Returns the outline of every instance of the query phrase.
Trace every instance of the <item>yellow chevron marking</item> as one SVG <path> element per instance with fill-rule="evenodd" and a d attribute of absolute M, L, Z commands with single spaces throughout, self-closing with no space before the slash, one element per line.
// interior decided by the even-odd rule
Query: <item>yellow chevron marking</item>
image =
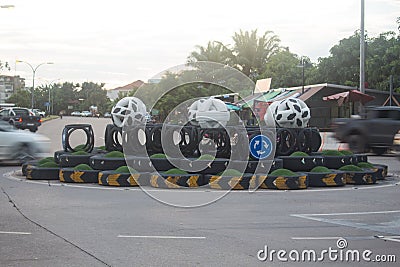
<path fill-rule="evenodd" d="M 158 188 L 159 187 L 158 182 L 158 180 L 159 176 L 157 175 L 152 175 L 150 179 L 150 182 L 151 186 Z"/>
<path fill-rule="evenodd" d="M 139 185 L 138 182 L 137 182 L 140 176 L 140 174 L 136 173 L 137 174 L 130 175 L 128 179 L 128 183 L 132 186 L 137 186 Z"/>
<path fill-rule="evenodd" d="M 120 174 L 110 174 L 107 178 L 107 183 L 112 186 L 120 186 L 120 185 L 117 181 L 117 180 L 120 176 Z"/>
<path fill-rule="evenodd" d="M 334 186 L 338 184 L 335 181 L 336 176 L 337 178 L 337 174 L 333 173 L 329 174 L 328 174 L 323 177 L 325 178 L 322 178 L 322 181 L 325 185 L 330 186 Z"/>
<path fill-rule="evenodd" d="M 363 179 L 364 182 L 368 184 L 372 184 L 373 182 L 372 175 L 370 174 L 365 174 L 362 179 Z"/>
<path fill-rule="evenodd" d="M 100 172 L 98 174 L 98 183 L 99 185 L 103 185 L 101 178 L 102 178 L 103 174 L 104 173 Z"/>
<path fill-rule="evenodd" d="M 287 178 L 280 176 L 276 178 L 273 183 L 277 188 L 277 189 L 286 190 L 291 189 L 287 186 L 286 182 L 287 184 Z"/>
<path fill-rule="evenodd" d="M 222 189 L 220 185 L 217 183 L 221 180 L 221 176 L 212 176 L 210 179 L 209 183 L 210 187 L 210 188 L 215 189 Z"/>
<path fill-rule="evenodd" d="M 32 179 L 32 167 L 30 166 L 28 166 L 26 170 L 26 178 L 28 179 Z"/>
<path fill-rule="evenodd" d="M 187 181 L 187 185 L 190 187 L 197 187 L 199 186 L 198 183 L 199 176 L 197 175 L 192 175 L 194 176 L 190 176 L 190 177 Z"/>
<path fill-rule="evenodd" d="M 62 170 L 63 169 L 60 169 L 59 174 L 59 178 L 60 182 L 65 182 L 64 173 Z"/>
<path fill-rule="evenodd" d="M 243 190 L 244 188 L 239 184 L 242 179 L 242 177 L 232 177 L 229 181 L 228 183 L 231 188 L 237 190 Z"/>
<path fill-rule="evenodd" d="M 178 180 L 182 177 L 178 176 L 174 176 L 176 177 L 170 176 L 168 176 L 166 180 L 165 178 L 165 185 L 169 188 L 179 188 L 181 187 L 177 184 Z"/>
<path fill-rule="evenodd" d="M 307 176 L 305 175 L 301 176 L 299 178 L 299 189 L 306 189 L 307 187 L 306 180 L 307 182 Z"/>
<path fill-rule="evenodd" d="M 249 188 L 253 189 L 257 189 L 255 188 L 257 187 L 261 184 L 256 184 L 257 180 L 256 176 L 254 175 L 253 175 L 250 180 L 249 183 Z"/>
<path fill-rule="evenodd" d="M 71 180 L 77 183 L 84 183 L 84 182 L 81 177 L 84 173 L 85 172 L 79 171 L 74 171 L 70 176 Z"/>
<path fill-rule="evenodd" d="M 262 175 L 258 176 L 258 183 L 260 184 L 260 188 L 263 189 L 268 189 L 267 185 L 264 183 L 267 178 L 267 176 L 265 175 Z"/>

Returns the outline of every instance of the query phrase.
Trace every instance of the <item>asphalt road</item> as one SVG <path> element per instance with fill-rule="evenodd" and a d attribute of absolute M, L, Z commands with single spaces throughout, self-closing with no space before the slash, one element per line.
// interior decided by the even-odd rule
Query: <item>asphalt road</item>
<path fill-rule="evenodd" d="M 338 259 L 331 260 L 326 251 L 322 262 L 328 266 L 376 266 L 378 262 L 345 261 L 346 251 L 359 251 L 360 255 L 366 250 L 370 250 L 369 258 L 374 259 L 376 255 L 395 255 L 398 263 L 379 263 L 383 266 L 397 266 L 400 259 L 400 234 L 399 161 L 394 157 L 370 157 L 371 162 L 387 164 L 393 176 L 373 186 L 349 186 L 333 189 L 316 188 L 298 191 L 259 190 L 254 193 L 239 191 L 232 192 L 214 203 L 198 208 L 178 208 L 163 204 L 150 197 L 139 188 L 122 189 L 89 185 L 63 185 L 58 182 L 41 182 L 28 181 L 16 172 L 20 167 L 0 166 L 0 266 L 290 266 L 320 266 L 321 262 L 294 262 L 289 256 L 296 257 L 295 251 L 314 250 L 319 258 L 324 250 L 337 250 Z M 53 151 L 61 149 L 61 132 L 64 124 L 88 122 L 93 124 L 97 145 L 101 145 L 105 125 L 111 121 L 107 119 L 65 118 L 46 122 L 39 131 L 54 140 Z M 212 190 L 195 190 L 189 193 L 178 190 L 161 190 L 149 189 L 173 199 L 186 198 L 199 198 L 218 193 Z M 273 255 L 273 260 L 269 257 L 263 262 L 257 258 L 266 256 L 262 251 L 266 245 L 270 254 L 272 250 L 285 250 L 288 262 L 279 261 L 277 251 Z M 340 238 L 347 240 L 347 247 L 339 249 L 336 242 Z M 340 253 L 345 256 L 340 261 Z"/>

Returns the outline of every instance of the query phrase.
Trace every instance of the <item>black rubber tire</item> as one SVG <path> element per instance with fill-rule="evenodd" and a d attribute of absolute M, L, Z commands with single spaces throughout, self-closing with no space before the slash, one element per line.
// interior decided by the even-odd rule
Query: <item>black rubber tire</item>
<path fill-rule="evenodd" d="M 307 172 L 311 171 L 314 167 L 323 165 L 323 157 L 319 156 L 297 157 L 299 156 L 281 156 L 278 158 L 283 160 L 283 168 L 291 170 L 295 172 Z"/>
<path fill-rule="evenodd" d="M 364 153 L 366 149 L 366 139 L 363 135 L 359 134 L 353 134 L 348 137 L 347 142 L 350 150 L 354 152 L 355 153 Z"/>
<path fill-rule="evenodd" d="M 375 184 L 377 179 L 377 172 L 373 170 L 363 170 L 365 171 L 355 172 L 347 172 L 345 175 L 346 180 L 346 184 L 357 185 L 366 185 Z"/>
<path fill-rule="evenodd" d="M 36 127 L 32 128 L 29 128 L 29 131 L 34 133 L 39 129 Z"/>
<path fill-rule="evenodd" d="M 60 182 L 71 183 L 98 183 L 98 176 L 99 170 L 91 170 L 79 171 L 75 170 L 72 168 L 61 168 L 59 172 L 59 178 Z"/>
<path fill-rule="evenodd" d="M 116 126 L 112 124 L 108 124 L 106 127 L 105 134 L 104 133 L 105 143 L 105 147 L 107 151 L 123 151 L 122 145 L 119 141 L 118 139 L 118 135 L 122 135 L 122 130 L 120 127 L 116 127 Z"/>
<path fill-rule="evenodd" d="M 80 164 L 85 164 L 89 165 L 90 163 L 90 158 L 91 156 L 92 158 L 93 154 L 83 155 L 74 155 L 67 153 L 60 155 L 59 159 L 59 163 L 61 167 L 74 167 Z"/>
<path fill-rule="evenodd" d="M 127 165 L 125 159 L 126 158 L 107 158 L 103 156 L 105 155 L 96 155 L 91 157 L 90 158 L 90 164 L 89 164 L 93 169 L 98 170 L 114 170 L 122 166 L 126 166 Z"/>
<path fill-rule="evenodd" d="M 58 164 L 60 163 L 60 159 L 61 155 L 65 154 L 69 154 L 69 152 L 65 152 L 64 150 L 58 150 L 60 151 L 55 151 L 54 154 L 54 161 Z"/>
<path fill-rule="evenodd" d="M 152 187 L 159 188 L 188 188 L 188 187 L 192 188 L 196 188 L 204 185 L 205 183 L 203 177 L 203 175 L 199 174 L 165 174 L 162 173 L 158 174 L 152 174 L 150 178 L 150 184 Z"/>
<path fill-rule="evenodd" d="M 144 185 L 148 185 L 150 177 L 149 179 L 150 174 L 148 173 L 136 173 L 132 175 L 133 174 L 127 173 L 116 173 L 113 171 L 101 171 L 98 175 L 98 184 L 101 185 L 105 186 L 128 187 L 136 187 L 140 185 L 142 186 Z"/>
<path fill-rule="evenodd" d="M 307 173 L 310 188 L 311 187 L 331 187 L 344 186 L 346 183 L 346 179 L 345 174 L 347 173 L 340 171 L 332 170 L 331 172 L 327 173 L 315 173 L 311 172 Z"/>
<path fill-rule="evenodd" d="M 352 156 L 323 156 L 323 166 L 328 168 L 329 169 L 338 169 L 346 165 L 348 165 L 353 164 L 352 159 L 353 159 Z"/>
<path fill-rule="evenodd" d="M 250 184 L 252 179 L 256 180 L 256 176 L 252 174 L 246 174 L 246 173 L 241 176 L 233 177 L 235 176 L 230 176 L 208 175 L 204 175 L 204 183 L 209 185 L 207 186 L 212 189 L 227 190 L 246 190 L 250 188 Z M 252 183 L 255 184 L 255 181 Z"/>
<path fill-rule="evenodd" d="M 26 171 L 29 166 L 36 166 L 38 162 L 38 160 L 31 160 L 33 161 L 28 161 L 22 164 L 21 169 L 23 176 L 26 176 L 27 175 Z"/>
<path fill-rule="evenodd" d="M 388 149 L 385 147 L 373 147 L 372 149 L 371 147 L 372 153 L 374 153 L 376 155 L 380 156 L 384 154 L 385 154 Z"/>
<path fill-rule="evenodd" d="M 306 189 L 308 186 L 308 178 L 307 174 L 303 173 L 299 173 L 298 175 L 289 177 L 278 176 L 266 175 L 257 175 L 257 184 L 260 184 L 260 189 L 266 189 L 289 190 L 295 190 Z"/>
<path fill-rule="evenodd" d="M 216 158 L 204 169 L 203 170 L 194 172 L 194 173 L 209 174 L 216 174 L 224 171 L 227 167 L 230 159 Z M 204 166 L 211 161 L 196 160 L 198 161 L 194 161 L 190 164 L 192 165 L 194 170 L 197 170 Z M 188 165 L 183 167 L 188 170 L 192 169 L 191 168 L 191 167 L 187 161 L 183 163 Z"/>
<path fill-rule="evenodd" d="M 377 180 L 383 180 L 387 177 L 388 173 L 388 166 L 383 164 L 373 164 L 374 168 L 378 169 L 377 170 Z"/>
<path fill-rule="evenodd" d="M 26 169 L 26 178 L 30 180 L 59 180 L 59 172 L 60 168 L 40 168 L 35 166 L 31 166 Z"/>
<path fill-rule="evenodd" d="M 297 135 L 293 129 L 284 128 L 280 128 L 282 129 L 277 130 L 276 137 L 277 135 L 276 150 L 276 156 L 287 156 L 291 154 L 296 150 L 297 146 L 297 139 L 296 141 Z"/>

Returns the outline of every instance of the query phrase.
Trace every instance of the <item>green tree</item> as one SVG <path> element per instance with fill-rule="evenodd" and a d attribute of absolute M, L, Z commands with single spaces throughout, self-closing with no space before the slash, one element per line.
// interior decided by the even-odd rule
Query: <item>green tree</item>
<path fill-rule="evenodd" d="M 18 89 L 5 101 L 8 103 L 13 103 L 17 106 L 22 107 L 30 107 L 31 103 L 31 93 L 23 89 Z"/>
<path fill-rule="evenodd" d="M 10 66 L 9 66 L 8 62 L 2 62 L 0 59 L 0 73 L 4 70 L 10 70 Z"/>
<path fill-rule="evenodd" d="M 271 31 L 267 31 L 261 36 L 257 36 L 257 30 L 248 31 L 244 31 L 240 30 L 240 32 L 234 34 L 233 39 L 234 43 L 233 48 L 233 53 L 235 57 L 235 66 L 245 74 L 254 80 L 262 73 L 264 72 L 266 64 L 271 56 L 278 52 L 279 50 L 280 39 Z"/>
<path fill-rule="evenodd" d="M 217 41 L 209 41 L 206 47 L 200 46 L 196 46 L 196 47 L 198 51 L 193 51 L 188 58 L 187 62 L 192 63 L 200 61 L 209 61 L 223 64 L 227 65 L 231 65 L 233 56 L 232 54 L 232 50 L 230 49 L 222 43 Z"/>

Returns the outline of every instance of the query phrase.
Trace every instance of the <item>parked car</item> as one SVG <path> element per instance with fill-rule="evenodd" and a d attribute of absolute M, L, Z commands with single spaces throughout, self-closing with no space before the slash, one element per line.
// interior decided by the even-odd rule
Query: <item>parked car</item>
<path fill-rule="evenodd" d="M 20 129 L 25 130 L 23 129 L 28 129 L 32 132 L 36 132 L 37 131 L 39 126 L 41 125 L 42 121 L 40 116 L 35 116 L 30 110 L 26 108 L 15 107 L 11 107 L 9 108 L 5 108 L 0 111 L 0 119 L 7 122 L 17 128 Z"/>
<path fill-rule="evenodd" d="M 30 110 L 37 116 L 41 116 L 42 118 L 46 116 L 46 112 L 44 111 L 39 110 L 41 109 L 32 109 L 34 110 Z"/>
<path fill-rule="evenodd" d="M 400 131 L 400 107 L 391 107 L 372 107 L 367 109 L 365 116 L 358 118 L 342 118 L 333 120 L 332 126 L 335 132 L 335 136 L 339 141 L 348 143 L 351 150 L 355 152 L 364 152 L 370 149 L 375 154 L 380 155 L 386 152 L 389 148 L 393 146 L 395 139 L 395 135 Z"/>
<path fill-rule="evenodd" d="M 81 112 L 79 111 L 73 111 L 71 114 L 71 116 L 81 116 Z"/>
<path fill-rule="evenodd" d="M 111 113 L 107 112 L 105 113 L 104 114 L 104 118 L 111 118 Z"/>
<path fill-rule="evenodd" d="M 89 111 L 82 111 L 81 114 L 82 117 L 88 117 L 92 116 L 92 113 Z"/>
<path fill-rule="evenodd" d="M 4 121 L 0 121 L 0 161 L 7 160 L 16 160 L 20 162 L 36 158 L 41 158 L 50 155 L 50 140 L 46 137 L 39 134 L 35 134 L 18 130 L 8 123 Z"/>

